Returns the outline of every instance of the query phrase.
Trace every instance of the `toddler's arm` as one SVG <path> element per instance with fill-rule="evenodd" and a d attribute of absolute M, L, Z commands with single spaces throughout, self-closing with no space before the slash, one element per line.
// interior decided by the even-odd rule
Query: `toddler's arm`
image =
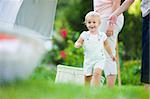
<path fill-rule="evenodd" d="M 113 56 L 112 51 L 107 40 L 107 38 L 104 42 L 104 46 L 106 50 L 114 62 L 115 60 L 117 59 Z"/>
<path fill-rule="evenodd" d="M 82 45 L 84 40 L 83 40 L 80 36 L 76 42 L 75 41 L 74 47 L 77 48 L 81 47 Z"/>

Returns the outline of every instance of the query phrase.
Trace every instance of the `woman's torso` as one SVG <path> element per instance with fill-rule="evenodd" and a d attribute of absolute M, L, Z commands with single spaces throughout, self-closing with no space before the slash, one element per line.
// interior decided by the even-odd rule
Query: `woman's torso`
<path fill-rule="evenodd" d="M 112 4 L 113 4 L 112 0 L 93 0 L 94 2 L 94 11 L 98 12 L 100 14 L 101 18 L 104 18 L 109 17 L 109 16 L 112 12 Z"/>
<path fill-rule="evenodd" d="M 112 13 L 113 0 L 93 0 L 94 4 L 94 11 L 98 12 L 99 13 L 102 20 L 104 19 L 108 19 L 108 18 Z M 122 13 L 118 18 L 118 20 L 123 20 L 124 19 Z"/>
<path fill-rule="evenodd" d="M 107 24 L 109 20 L 108 19 L 111 14 L 112 14 L 112 10 L 113 0 L 93 0 L 94 4 L 94 11 L 98 12 L 100 15 L 101 20 L 102 24 Z M 118 29 L 119 32 L 122 28 L 124 21 L 124 17 L 122 13 L 121 15 L 119 15 L 117 19 L 116 26 L 119 27 L 119 31 Z M 106 31 L 101 31 L 104 32 Z"/>

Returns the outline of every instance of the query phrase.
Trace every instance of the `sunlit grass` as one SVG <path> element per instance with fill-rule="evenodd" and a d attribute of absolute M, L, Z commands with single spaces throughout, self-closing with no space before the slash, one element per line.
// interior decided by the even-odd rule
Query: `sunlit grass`
<path fill-rule="evenodd" d="M 128 85 L 120 87 L 116 86 L 113 88 L 107 88 L 106 86 L 98 87 L 92 87 L 80 85 L 66 83 L 66 84 L 55 83 L 56 69 L 57 68 L 50 68 L 42 66 L 40 67 L 38 67 L 28 80 L 24 81 L 16 81 L 9 83 L 4 83 L 0 85 L 0 99 L 149 99 L 149 92 L 145 91 L 143 87 L 144 86 L 138 86 Z"/>
<path fill-rule="evenodd" d="M 123 86 L 119 88 L 120 87 L 116 86 L 113 88 L 112 89 L 108 88 L 105 86 L 97 88 L 95 87 L 84 86 L 72 84 L 55 84 L 54 82 L 40 79 L 42 80 L 36 80 L 22 81 L 9 84 L 1 85 L 0 90 L 0 99 L 149 99 L 149 92 L 146 92 L 143 88 L 143 86 Z"/>

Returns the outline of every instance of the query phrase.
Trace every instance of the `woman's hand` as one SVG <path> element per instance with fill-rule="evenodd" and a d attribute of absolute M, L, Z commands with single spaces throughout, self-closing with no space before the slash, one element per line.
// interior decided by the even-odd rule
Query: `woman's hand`
<path fill-rule="evenodd" d="M 109 19 L 110 24 L 112 25 L 116 24 L 117 19 L 117 15 L 113 14 L 111 15 L 110 15 L 108 19 Z"/>

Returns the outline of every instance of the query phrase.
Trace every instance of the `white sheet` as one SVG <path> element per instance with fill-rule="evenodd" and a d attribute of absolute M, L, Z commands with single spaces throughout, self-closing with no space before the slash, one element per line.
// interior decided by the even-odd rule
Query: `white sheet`
<path fill-rule="evenodd" d="M 13 31 L 15 27 L 15 32 L 17 28 L 20 30 L 20 28 L 25 30 L 22 31 L 26 31 L 26 29 L 33 31 L 31 33 L 35 32 L 36 34 L 37 35 L 42 37 L 49 38 L 51 33 L 52 30 L 53 32 L 53 27 L 55 14 L 56 8 L 57 0 L 0 0 L 0 33 L 1 31 L 2 30 Z"/>

